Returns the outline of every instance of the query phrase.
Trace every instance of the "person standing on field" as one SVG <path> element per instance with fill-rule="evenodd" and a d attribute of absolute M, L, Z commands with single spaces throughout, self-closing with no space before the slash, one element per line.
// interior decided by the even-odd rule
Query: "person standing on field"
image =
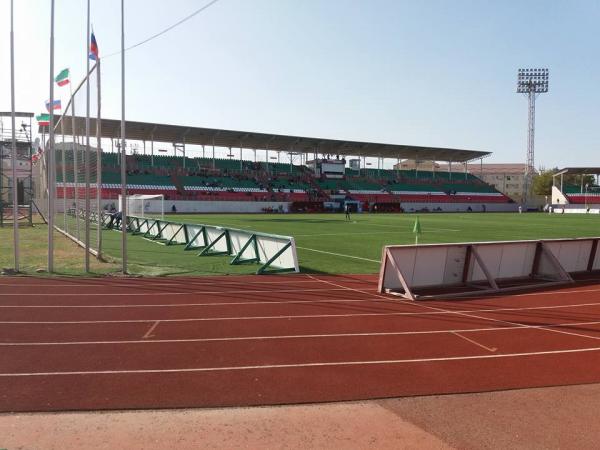
<path fill-rule="evenodd" d="M 349 221 L 351 220 L 350 213 L 350 209 L 348 204 L 346 202 L 344 206 L 345 215 L 345 219 Z"/>

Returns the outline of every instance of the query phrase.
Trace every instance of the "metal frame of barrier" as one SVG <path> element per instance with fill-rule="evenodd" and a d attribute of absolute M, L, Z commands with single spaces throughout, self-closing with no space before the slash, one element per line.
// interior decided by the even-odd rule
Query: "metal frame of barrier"
<path fill-rule="evenodd" d="M 127 216 L 127 231 L 135 235 L 140 235 L 144 238 L 165 245 L 185 245 L 184 250 L 200 250 L 197 256 L 225 255 L 234 256 L 230 263 L 234 265 L 246 263 L 261 264 L 255 273 L 259 274 L 291 271 L 299 272 L 299 268 L 295 243 L 293 237 L 262 233 L 211 225 L 183 223 L 145 217 Z M 103 221 L 104 227 L 108 226 L 110 217 L 106 216 Z"/>
<path fill-rule="evenodd" d="M 598 249 L 600 238 L 564 239 L 463 243 L 387 246 L 383 248 L 378 288 L 378 292 L 397 295 L 410 300 L 442 297 L 447 298 L 498 293 L 515 290 L 561 285 L 574 282 L 572 275 L 587 274 L 600 271 L 600 253 Z"/>

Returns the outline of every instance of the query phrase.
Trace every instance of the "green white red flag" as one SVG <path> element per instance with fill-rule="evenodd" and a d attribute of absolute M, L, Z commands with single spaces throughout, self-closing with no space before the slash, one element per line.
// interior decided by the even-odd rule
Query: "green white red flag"
<path fill-rule="evenodd" d="M 43 113 L 36 116 L 36 120 L 38 121 L 38 125 L 41 126 L 49 126 L 50 116 L 51 115 Z"/>
<path fill-rule="evenodd" d="M 55 81 L 58 85 L 59 86 L 63 86 L 69 84 L 70 81 L 69 78 L 70 73 L 68 68 L 63 70 L 56 76 Z"/>

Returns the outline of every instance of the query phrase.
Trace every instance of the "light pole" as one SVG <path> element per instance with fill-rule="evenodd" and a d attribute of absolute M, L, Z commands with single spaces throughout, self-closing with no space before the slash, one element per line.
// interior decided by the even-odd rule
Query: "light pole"
<path fill-rule="evenodd" d="M 546 68 L 539 68 L 535 69 L 518 69 L 517 93 L 528 95 L 528 136 L 526 166 L 525 181 L 523 186 L 522 203 L 526 204 L 532 183 L 532 178 L 534 170 L 534 150 L 535 128 L 535 102 L 536 98 L 539 94 L 548 92 L 549 76 L 549 70 Z"/>

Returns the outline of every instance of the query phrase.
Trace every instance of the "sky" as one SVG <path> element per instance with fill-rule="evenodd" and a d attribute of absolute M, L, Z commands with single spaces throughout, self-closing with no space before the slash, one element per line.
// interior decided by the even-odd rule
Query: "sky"
<path fill-rule="evenodd" d="M 536 116 L 536 167 L 599 165 L 600 88 L 595 84 L 600 73 L 600 41 L 596 32 L 600 17 L 600 1 L 494 0 L 222 0 L 170 32 L 126 53 L 126 118 L 132 120 L 317 137 L 489 151 L 494 153 L 486 162 L 507 163 L 525 162 L 527 135 L 527 98 L 515 92 L 517 68 L 546 67 L 550 70 L 550 93 L 538 96 Z M 50 0 L 15 0 L 16 110 L 40 113 L 49 97 Z M 55 27 L 55 74 L 69 66 L 74 82 L 84 77 L 86 60 L 86 0 L 56 0 Z M 126 47 L 141 41 L 200 8 L 208 0 L 126 0 Z M 120 0 L 91 0 L 91 19 L 102 57 L 120 50 Z M 102 108 L 104 118 L 120 118 L 120 56 L 115 54 L 102 60 Z M 9 0 L 0 0 L 0 111 L 10 111 Z M 66 104 L 69 89 L 56 87 L 57 96 Z"/>

